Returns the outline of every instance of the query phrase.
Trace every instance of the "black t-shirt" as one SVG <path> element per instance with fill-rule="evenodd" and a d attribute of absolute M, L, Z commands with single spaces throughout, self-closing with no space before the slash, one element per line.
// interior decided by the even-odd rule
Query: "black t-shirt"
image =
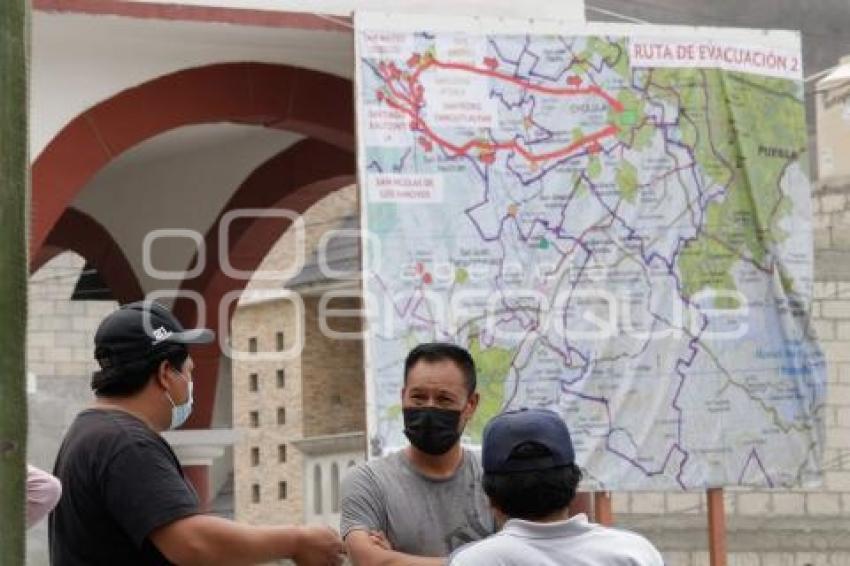
<path fill-rule="evenodd" d="M 56 460 L 54 473 L 63 483 L 63 496 L 49 519 L 50 556 L 52 566 L 102 565 L 107 566 L 164 565 L 171 564 L 148 539 L 152 531 L 178 519 L 198 513 L 199 502 L 195 491 L 184 477 L 178 460 L 165 440 L 138 418 L 119 410 L 91 409 L 79 413 L 65 437 Z"/>

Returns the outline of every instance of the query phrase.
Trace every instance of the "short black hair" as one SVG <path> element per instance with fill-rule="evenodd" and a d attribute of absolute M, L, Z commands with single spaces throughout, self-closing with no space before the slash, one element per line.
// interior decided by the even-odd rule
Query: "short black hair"
<path fill-rule="evenodd" d="M 446 360 L 451 360 L 460 368 L 464 376 L 467 393 L 471 394 L 476 390 L 477 382 L 475 365 L 472 357 L 466 349 L 450 343 L 437 342 L 419 344 L 409 352 L 405 361 L 404 374 L 404 382 L 406 386 L 409 372 L 420 360 L 431 363 Z"/>
<path fill-rule="evenodd" d="M 569 506 L 575 496 L 577 488 L 582 476 L 580 469 L 575 463 L 548 469 L 494 474 L 485 472 L 483 476 L 483 488 L 490 500 L 491 504 L 510 518 L 516 518 L 526 520 L 536 520 L 544 518 Z M 533 441 L 518 445 L 511 454 L 511 459 L 536 459 L 548 455 L 549 451 L 546 447 Z"/>
<path fill-rule="evenodd" d="M 119 365 L 107 367 L 92 373 L 91 387 L 98 397 L 129 397 L 143 389 L 164 360 L 181 371 L 189 355 L 188 349 L 184 345 L 178 344 L 168 344 L 152 355 L 144 358 Z"/>

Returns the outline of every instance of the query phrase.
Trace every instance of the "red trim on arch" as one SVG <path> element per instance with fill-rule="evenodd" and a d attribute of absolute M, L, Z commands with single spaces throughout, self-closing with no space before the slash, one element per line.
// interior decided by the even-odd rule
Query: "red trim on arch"
<path fill-rule="evenodd" d="M 90 216 L 74 208 L 69 208 L 64 213 L 51 232 L 38 254 L 31 261 L 30 272 L 34 273 L 51 259 L 63 251 L 70 250 L 75 252 L 95 266 L 100 276 L 110 289 L 114 298 L 121 304 L 141 299 L 143 295 L 141 287 L 124 253 L 104 227 Z"/>
<path fill-rule="evenodd" d="M 33 164 L 32 221 L 31 255 L 36 257 L 51 230 L 78 193 L 93 176 L 116 156 L 142 141 L 173 128 L 194 124 L 226 122 L 260 125 L 293 131 L 352 152 L 354 148 L 352 86 L 348 80 L 314 71 L 280 65 L 249 63 L 231 63 L 189 69 L 166 75 L 120 93 L 98 104 L 71 121 L 48 145 Z M 295 168 L 309 166 L 304 161 Z"/>
<path fill-rule="evenodd" d="M 109 0 L 33 0 L 32 5 L 35 10 L 46 12 L 64 12 L 97 15 L 114 15 L 142 19 L 152 19 L 195 22 L 240 24 L 250 26 L 351 33 L 351 17 L 327 16 L 321 17 L 311 13 L 307 13 L 220 7 Z"/>
<path fill-rule="evenodd" d="M 225 212 L 246 208 L 288 210 L 301 214 L 314 204 L 332 192 L 355 182 L 355 165 L 353 155 L 329 144 L 313 140 L 304 140 L 294 145 L 257 168 L 238 189 L 206 236 L 207 263 L 205 271 L 198 277 L 184 284 L 183 289 L 197 291 L 203 296 L 205 303 L 205 325 L 219 333 L 229 331 L 229 324 L 236 305 L 235 301 L 230 304 L 224 320 L 220 318 L 219 307 L 228 293 L 243 290 L 249 281 L 230 278 L 222 270 L 218 261 L 219 223 Z M 228 246 L 230 261 L 236 269 L 255 271 L 269 251 L 289 226 L 289 222 L 279 218 L 250 218 L 233 224 Z M 188 427 L 206 427 L 211 423 L 221 351 L 218 344 L 192 349 L 196 375 L 201 376 L 196 382 L 195 406 Z M 196 324 L 197 317 L 192 300 L 178 299 L 175 305 L 175 313 L 184 324 Z"/>

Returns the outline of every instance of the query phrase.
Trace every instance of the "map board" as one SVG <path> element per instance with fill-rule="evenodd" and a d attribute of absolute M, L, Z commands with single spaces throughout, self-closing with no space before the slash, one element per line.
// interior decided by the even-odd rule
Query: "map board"
<path fill-rule="evenodd" d="M 736 485 L 783 487 L 818 484 L 824 439 L 825 361 L 809 328 L 813 259 L 810 189 L 799 36 L 791 32 L 423 17 L 362 13 L 355 16 L 358 149 L 363 239 L 364 295 L 368 321 L 366 344 L 368 432 L 372 457 L 405 446 L 400 398 L 405 354 L 420 341 L 449 341 L 468 348 L 477 363 L 481 403 L 463 438 L 476 446 L 487 421 L 506 407 L 540 406 L 557 411 L 569 426 L 588 488 L 611 490 L 674 490 Z"/>

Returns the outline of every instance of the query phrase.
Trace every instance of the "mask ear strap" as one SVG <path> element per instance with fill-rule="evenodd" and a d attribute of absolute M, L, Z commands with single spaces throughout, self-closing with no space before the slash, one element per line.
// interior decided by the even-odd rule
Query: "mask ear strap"
<path fill-rule="evenodd" d="M 188 383 L 190 380 L 182 371 L 178 371 L 174 366 L 172 366 L 169 361 L 169 366 L 172 372 L 176 373 L 177 375 L 183 379 Z"/>

